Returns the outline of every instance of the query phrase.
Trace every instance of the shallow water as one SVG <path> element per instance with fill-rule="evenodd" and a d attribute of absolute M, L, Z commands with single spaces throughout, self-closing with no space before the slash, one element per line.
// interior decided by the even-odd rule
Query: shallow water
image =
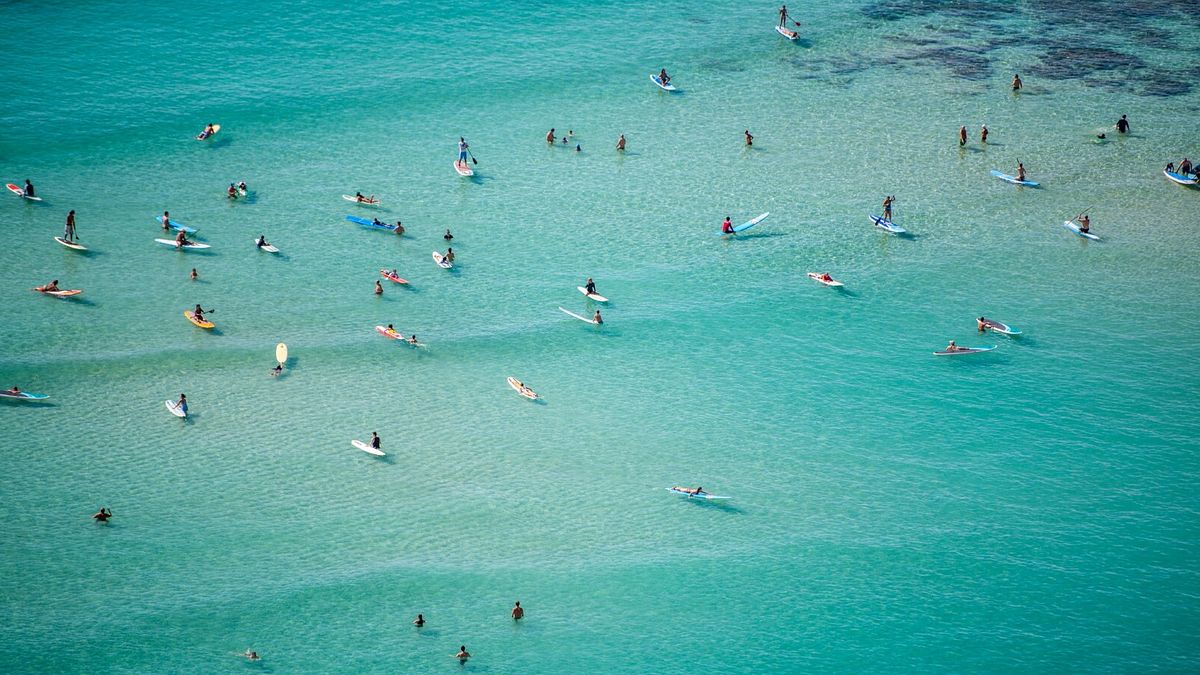
<path fill-rule="evenodd" d="M 1160 168 L 1196 149 L 1194 87 L 1200 28 L 1185 4 L 1125 5 L 1126 22 L 1045 4 L 893 2 L 806 7 L 798 45 L 773 33 L 773 8 L 729 3 L 390 3 L 350 13 L 323 1 L 249 14 L 181 4 L 3 7 L 0 160 L 7 182 L 32 178 L 45 202 L 0 199 L 7 283 L 0 291 L 0 383 L 52 395 L 43 406 L 0 401 L 0 511 L 10 531 L 0 549 L 0 664 L 6 672 L 426 671 L 449 667 L 460 643 L 476 655 L 464 669 L 491 672 L 800 671 L 1195 670 L 1197 662 L 1196 356 L 1194 213 L 1200 193 L 1167 182 Z M 213 246 L 209 254 L 179 253 L 153 243 L 164 208 Z M 596 308 L 573 289 L 590 275 L 609 299 L 600 329 L 566 317 Z M 888 193 L 911 237 L 888 237 L 866 220 Z M 696 484 L 735 498 L 727 505 L 687 502 L 661 488 Z M 461 180 L 450 167 L 459 134 L 470 140 L 478 175 Z M 733 242 L 715 236 L 724 215 L 739 223 L 767 210 L 772 216 Z M 1015 188 L 989 176 L 1021 160 L 1042 189 Z M 346 213 L 405 222 L 404 239 L 345 222 Z M 1001 346 L 992 354 L 934 359 L 947 340 Z M 52 243 L 73 208 L 87 256 Z M 1060 222 L 1087 208 L 1100 243 L 1073 237 Z M 389 323 L 430 345 L 422 351 L 382 339 L 371 327 Z M 25 290 L 54 278 L 85 294 L 63 302 Z M 1022 328 L 1019 338 L 974 333 L 979 313 Z M 197 330 L 180 314 L 198 302 L 214 309 L 215 332 Z M 449 273 L 431 263 L 450 227 L 459 264 Z M 378 430 L 389 457 L 375 460 L 348 445 Z M 544 145 L 548 127 L 574 131 L 582 152 Z M 668 96 L 646 79 L 665 65 L 681 91 Z M 267 375 L 278 341 L 293 355 L 282 378 Z M 810 282 L 804 272 L 828 270 L 847 285 L 841 292 Z M 371 294 L 382 266 L 412 282 Z M 194 415 L 181 422 L 162 406 L 183 391 Z M 230 204 L 222 190 L 236 179 L 250 183 L 251 199 Z M 1124 113 L 1134 133 L 1090 142 Z M 545 397 L 532 404 L 506 386 L 513 374 Z M 378 210 L 340 200 L 355 190 L 382 195 Z M 1085 37 L 1112 56 L 1064 52 Z M 102 503 L 117 514 L 107 528 L 87 521 Z M 269 257 L 249 244 L 262 233 L 284 253 Z M 207 143 L 192 138 L 211 120 L 223 130 Z M 516 598 L 529 612 L 519 626 L 506 618 Z M 250 646 L 266 658 L 250 667 L 235 655 Z M 965 123 L 973 140 L 960 150 L 955 131 Z M 1026 80 L 1019 96 L 1006 86 L 1015 71 Z"/>

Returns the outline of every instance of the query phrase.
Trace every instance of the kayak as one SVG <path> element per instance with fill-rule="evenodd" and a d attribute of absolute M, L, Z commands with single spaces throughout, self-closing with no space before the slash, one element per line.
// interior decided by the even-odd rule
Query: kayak
<path fill-rule="evenodd" d="M 877 227 L 891 233 L 898 234 L 906 233 L 905 229 L 895 224 L 890 220 L 885 219 L 880 216 L 870 215 L 869 218 L 875 225 Z"/>
<path fill-rule="evenodd" d="M 396 232 L 397 226 L 385 223 L 377 223 L 373 220 L 350 215 L 346 215 L 346 220 L 359 224 L 365 227 Z"/>
<path fill-rule="evenodd" d="M 457 173 L 461 176 L 466 177 L 470 177 L 474 175 L 474 172 L 470 165 L 464 162 L 455 159 L 453 166 Z"/>
<path fill-rule="evenodd" d="M 823 279 L 821 274 L 813 272 L 807 273 L 808 278 L 830 287 L 842 287 L 844 283 L 834 280 L 827 280 Z"/>
<path fill-rule="evenodd" d="M 168 219 L 168 225 L 169 229 L 177 231 L 182 231 L 187 234 L 193 234 L 198 231 L 194 228 L 188 227 Z M 161 226 L 162 223 L 161 216 L 154 216 L 154 220 Z"/>
<path fill-rule="evenodd" d="M 212 125 L 213 130 L 209 135 L 205 135 L 203 130 L 200 134 L 199 133 L 196 137 L 197 140 L 205 140 L 215 135 L 219 132 L 221 128 L 220 124 Z"/>
<path fill-rule="evenodd" d="M 187 411 L 177 406 L 177 401 L 166 400 L 165 403 L 167 409 L 175 416 L 181 418 L 187 418 Z"/>
<path fill-rule="evenodd" d="M 799 36 L 798 32 L 788 29 L 783 26 L 776 26 L 775 29 L 779 34 L 792 41 L 796 41 Z"/>
<path fill-rule="evenodd" d="M 582 316 L 565 309 L 560 306 L 558 309 L 568 315 L 585 322 L 596 325 L 601 325 L 596 323 L 593 319 Z"/>
<path fill-rule="evenodd" d="M 275 354 L 277 362 L 282 365 L 288 360 L 288 349 L 286 344 L 281 342 L 277 344 Z"/>
<path fill-rule="evenodd" d="M 85 250 L 89 250 L 84 246 L 75 242 L 70 242 L 59 236 L 55 236 L 54 240 L 66 247 L 76 250 L 87 251 Z"/>
<path fill-rule="evenodd" d="M 967 348 L 962 348 L 952 351 L 941 350 L 933 352 L 934 355 L 939 356 L 953 356 L 971 354 L 990 351 L 996 349 L 996 346 L 987 346 L 989 347 Z"/>
<path fill-rule="evenodd" d="M 361 202 L 356 196 L 354 196 L 343 194 L 342 198 L 349 201 L 364 205 L 378 205 L 382 202 L 378 199 L 372 200 L 368 198 L 364 198 Z"/>
<path fill-rule="evenodd" d="M 40 197 L 26 195 L 24 189 L 14 184 L 10 183 L 5 185 L 8 189 L 24 199 L 35 201 L 43 201 Z"/>
<path fill-rule="evenodd" d="M 1101 239 L 1096 235 L 1089 232 L 1083 232 L 1077 224 L 1071 221 L 1064 221 L 1063 226 L 1078 235 L 1091 240 L 1097 240 Z"/>
<path fill-rule="evenodd" d="M 174 239 L 156 238 L 154 241 L 164 245 L 176 248 L 200 250 L 212 247 L 208 244 L 202 244 L 193 242 L 179 247 Z"/>
<path fill-rule="evenodd" d="M 1197 185 L 1200 181 L 1200 174 L 1185 174 L 1168 171 L 1164 169 L 1163 174 L 1169 179 L 1178 184 L 1190 186 Z M 11 189 L 15 186 L 10 184 L 8 187 Z"/>
<path fill-rule="evenodd" d="M 651 74 L 650 78 L 657 86 L 666 91 L 676 91 L 676 87 L 668 83 L 667 85 L 662 84 L 661 80 L 657 74 Z"/>
<path fill-rule="evenodd" d="M 260 250 L 270 253 L 280 253 L 279 249 L 273 245 L 267 244 L 261 246 L 257 246 Z M 256 245 L 258 240 L 256 238 Z"/>
<path fill-rule="evenodd" d="M 17 400 L 43 400 L 49 398 L 49 395 L 26 392 L 13 393 L 10 391 L 0 391 L 0 398 L 7 398 Z"/>
<path fill-rule="evenodd" d="M 436 251 L 435 250 L 432 254 L 433 259 L 438 266 L 444 269 L 449 269 L 452 267 L 452 263 L 444 260 L 444 258 L 442 254 Z"/>
<path fill-rule="evenodd" d="M 79 289 L 49 291 L 43 290 L 41 287 L 32 289 L 45 294 L 60 298 L 71 297 L 82 293 L 83 291 Z"/>
<path fill-rule="evenodd" d="M 985 319 L 984 324 L 986 329 L 993 330 L 991 331 L 1011 336 L 1022 334 L 1020 330 L 1001 322 Z"/>
<path fill-rule="evenodd" d="M 535 392 L 513 377 L 508 377 L 507 380 L 508 384 L 522 396 L 531 400 L 536 400 L 540 397 Z"/>
<path fill-rule="evenodd" d="M 577 286 L 577 290 L 583 294 L 590 299 L 599 302 L 608 302 L 608 299 L 605 297 L 595 293 L 588 293 L 585 287 Z"/>
<path fill-rule="evenodd" d="M 769 212 L 765 212 L 754 218 L 744 223 L 734 227 L 731 233 L 729 232 L 720 232 L 717 236 L 726 236 L 730 234 L 740 233 L 756 225 L 768 216 L 769 216 Z"/>
<path fill-rule="evenodd" d="M 732 498 L 728 496 L 713 495 L 706 492 L 692 493 L 677 487 L 665 488 L 665 489 L 676 494 L 682 495 L 691 499 L 720 500 L 727 500 Z"/>
<path fill-rule="evenodd" d="M 352 446 L 363 451 L 376 456 L 385 456 L 385 453 L 381 450 L 372 447 L 368 444 L 356 439 L 351 441 Z"/>
<path fill-rule="evenodd" d="M 197 326 L 204 329 L 211 329 L 215 327 L 215 324 L 206 320 L 200 320 L 196 319 L 194 313 L 191 311 L 184 311 L 183 315 L 192 323 Z"/>
<path fill-rule="evenodd" d="M 400 277 L 385 269 L 380 269 L 380 275 L 387 279 L 399 284 L 408 284 L 408 281 Z"/>
<path fill-rule="evenodd" d="M 1007 182 L 1018 185 L 1032 187 L 1038 187 L 1041 185 L 1037 182 L 1026 180 L 1019 180 L 1014 176 L 1006 174 L 997 170 L 991 170 L 991 174 L 996 177 Z"/>

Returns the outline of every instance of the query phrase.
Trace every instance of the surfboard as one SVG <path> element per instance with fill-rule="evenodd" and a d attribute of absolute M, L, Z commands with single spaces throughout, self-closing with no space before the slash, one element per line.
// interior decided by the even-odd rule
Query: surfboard
<path fill-rule="evenodd" d="M 465 162 L 455 160 L 453 164 L 455 171 L 461 176 L 466 177 L 470 177 L 474 175 L 474 172 L 470 165 Z"/>
<path fill-rule="evenodd" d="M 676 91 L 676 86 L 669 84 L 663 85 L 661 81 L 658 74 L 651 74 L 650 77 L 651 81 L 657 86 L 666 91 Z"/>
<path fill-rule="evenodd" d="M 876 227 L 884 230 L 890 233 L 899 234 L 907 233 L 905 229 L 897 225 L 891 221 L 875 215 L 870 215 L 869 219 L 874 223 Z"/>
<path fill-rule="evenodd" d="M 1096 235 L 1089 232 L 1083 232 L 1077 224 L 1071 221 L 1065 221 L 1063 224 L 1064 227 L 1081 237 L 1098 241 L 1100 238 Z"/>
<path fill-rule="evenodd" d="M 196 319 L 193 312 L 185 310 L 183 314 L 189 321 L 198 327 L 205 329 L 212 329 L 216 325 L 209 321 Z"/>
<path fill-rule="evenodd" d="M 408 284 L 408 281 L 394 274 L 390 271 L 385 269 L 380 269 L 380 275 L 387 279 L 399 284 Z"/>
<path fill-rule="evenodd" d="M 357 197 L 349 195 L 343 194 L 342 198 L 348 201 L 354 202 L 361 205 L 370 205 L 372 206 L 381 204 L 381 200 L 377 198 L 373 200 L 369 198 L 364 198 L 364 201 L 359 201 Z"/>
<path fill-rule="evenodd" d="M 608 299 L 605 297 L 595 293 L 588 293 L 585 287 L 577 286 L 577 290 L 583 294 L 590 299 L 599 302 L 608 302 Z"/>
<path fill-rule="evenodd" d="M 277 344 L 275 351 L 275 357 L 278 363 L 281 365 L 285 364 L 288 358 L 288 348 L 286 344 L 281 342 Z"/>
<path fill-rule="evenodd" d="M 197 232 L 196 228 L 189 227 L 178 223 L 172 220 L 168 219 L 168 225 L 169 229 L 177 231 L 182 231 L 186 234 L 193 234 Z M 161 216 L 153 216 L 154 220 L 161 228 L 162 220 Z"/>
<path fill-rule="evenodd" d="M 369 454 L 377 456 L 385 456 L 385 453 L 381 450 L 371 447 L 368 443 L 355 439 L 351 441 L 352 446 Z"/>
<path fill-rule="evenodd" d="M 432 254 L 433 259 L 438 266 L 444 269 L 449 269 L 452 267 L 452 263 L 445 261 L 443 255 L 435 250 Z"/>
<path fill-rule="evenodd" d="M 719 232 L 717 236 L 725 236 L 742 232 L 756 225 L 770 215 L 769 212 L 765 212 L 746 222 L 734 227 L 732 233 L 723 232 Z"/>
<path fill-rule="evenodd" d="M 176 401 L 167 400 L 165 403 L 167 409 L 175 416 L 181 418 L 187 418 L 187 412 L 178 407 Z"/>
<path fill-rule="evenodd" d="M 1019 180 L 1014 176 L 1006 174 L 997 170 L 991 170 L 991 174 L 996 177 L 1007 182 L 1018 185 L 1032 187 L 1039 187 L 1041 183 L 1027 180 Z"/>
<path fill-rule="evenodd" d="M 578 314 L 572 312 L 560 306 L 558 309 L 568 315 L 582 321 L 595 325 L 599 325 L 593 319 L 584 317 Z"/>
<path fill-rule="evenodd" d="M 351 215 L 346 215 L 346 220 L 359 224 L 365 227 L 396 232 L 397 228 L 395 225 L 385 223 L 375 223 L 373 220 Z"/>
<path fill-rule="evenodd" d="M 788 29 L 783 26 L 776 26 L 775 29 L 779 34 L 792 41 L 796 41 L 799 36 L 798 32 Z"/>
<path fill-rule="evenodd" d="M 823 279 L 821 274 L 813 272 L 808 272 L 807 274 L 808 278 L 830 287 L 842 287 L 844 283 L 834 280 L 828 280 Z"/>
<path fill-rule="evenodd" d="M 74 289 L 50 291 L 41 290 L 36 287 L 34 290 L 44 294 L 60 298 L 65 298 L 74 296 L 82 293 L 82 289 Z"/>
<path fill-rule="evenodd" d="M 43 201 L 40 197 L 26 195 L 23 188 L 11 183 L 6 184 L 6 186 L 12 192 L 25 199 L 33 201 Z"/>
<path fill-rule="evenodd" d="M 523 386 L 521 382 L 510 376 L 507 379 L 508 384 L 523 397 L 531 400 L 535 400 L 539 398 L 539 395 L 526 386 Z"/>
<path fill-rule="evenodd" d="M 177 246 L 176 242 L 172 239 L 156 238 L 155 241 L 161 244 L 175 248 L 190 249 L 199 250 L 211 248 L 209 244 L 192 243 L 186 244 L 181 247 Z"/>
<path fill-rule="evenodd" d="M 89 250 L 84 246 L 75 242 L 68 242 L 63 238 L 55 235 L 54 240 L 66 247 L 76 250 L 87 251 L 85 250 Z"/>
<path fill-rule="evenodd" d="M 1020 330 L 1001 322 L 988 319 L 985 319 L 984 323 L 986 329 L 999 333 L 1012 336 L 1019 335 L 1023 332 Z"/>
<path fill-rule="evenodd" d="M 1178 184 L 1188 186 L 1194 186 L 1200 183 L 1200 174 L 1184 174 L 1176 172 L 1168 171 L 1164 169 L 1163 174 L 1170 180 Z M 11 189 L 15 186 L 11 185 L 7 186 Z"/>
<path fill-rule="evenodd" d="M 727 500 L 732 498 L 728 496 L 713 495 L 706 492 L 702 492 L 697 494 L 691 493 L 676 487 L 666 488 L 665 489 L 671 492 L 693 499 L 720 500 Z"/>
<path fill-rule="evenodd" d="M 196 140 L 206 140 L 211 137 L 216 135 L 221 129 L 221 124 L 212 124 L 213 131 L 205 137 L 203 129 L 202 132 L 196 136 Z"/>
<path fill-rule="evenodd" d="M 936 356 L 954 356 L 979 353 L 993 350 L 997 348 L 996 346 L 990 346 L 986 347 L 961 348 L 953 351 L 940 350 L 932 353 Z"/>
<path fill-rule="evenodd" d="M 5 398 L 19 400 L 44 400 L 49 398 L 49 395 L 26 392 L 19 392 L 14 394 L 10 391 L 0 391 L 0 398 Z"/>
<path fill-rule="evenodd" d="M 261 246 L 257 246 L 258 239 L 256 238 L 255 242 L 257 247 L 261 250 L 270 253 L 279 253 L 279 249 L 273 245 L 268 244 Z"/>

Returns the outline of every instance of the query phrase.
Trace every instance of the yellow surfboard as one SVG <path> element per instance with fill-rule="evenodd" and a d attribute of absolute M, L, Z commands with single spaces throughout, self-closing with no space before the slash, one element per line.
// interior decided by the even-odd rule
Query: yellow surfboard
<path fill-rule="evenodd" d="M 285 364 L 288 358 L 288 349 L 286 344 L 281 342 L 277 344 L 275 352 L 277 362 L 281 365 Z"/>
<path fill-rule="evenodd" d="M 207 329 L 211 329 L 215 327 L 214 323 L 204 320 L 197 320 L 192 311 L 184 311 L 184 316 L 195 325 L 201 328 Z"/>

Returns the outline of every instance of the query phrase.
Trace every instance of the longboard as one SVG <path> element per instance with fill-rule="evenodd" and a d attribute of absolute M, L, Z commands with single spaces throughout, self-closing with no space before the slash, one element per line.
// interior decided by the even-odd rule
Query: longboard
<path fill-rule="evenodd" d="M 368 443 L 355 439 L 351 441 L 352 446 L 369 454 L 377 456 L 385 456 L 385 453 L 381 450 L 371 447 Z"/>
<path fill-rule="evenodd" d="M 179 408 L 176 401 L 167 400 L 165 403 L 167 409 L 175 416 L 181 418 L 187 418 L 187 412 Z"/>
<path fill-rule="evenodd" d="M 582 321 L 595 325 L 599 325 L 592 319 L 584 317 L 578 314 L 572 312 L 560 306 L 558 309 L 568 315 Z"/>
<path fill-rule="evenodd" d="M 66 247 L 76 250 L 87 251 L 85 250 L 89 250 L 84 246 L 75 242 L 69 242 L 63 238 L 55 235 L 54 240 Z"/>
<path fill-rule="evenodd" d="M 608 299 L 605 297 L 595 293 L 588 293 L 585 287 L 577 286 L 577 290 L 583 294 L 590 299 L 599 302 L 608 302 Z"/>

